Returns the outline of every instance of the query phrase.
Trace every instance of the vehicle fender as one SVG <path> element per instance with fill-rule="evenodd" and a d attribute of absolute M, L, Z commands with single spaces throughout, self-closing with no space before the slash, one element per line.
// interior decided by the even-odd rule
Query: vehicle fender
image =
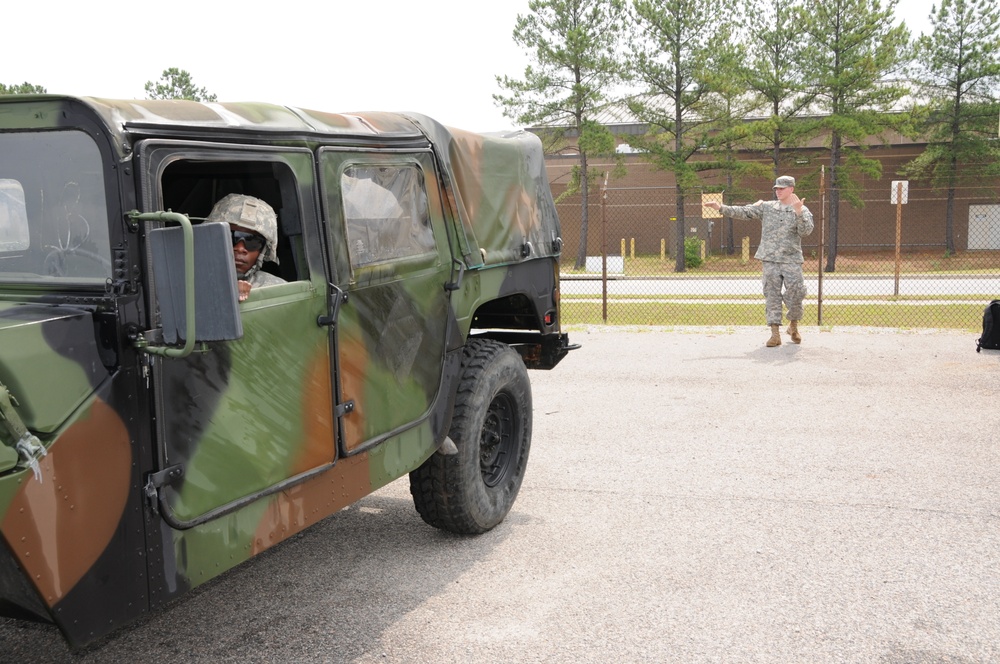
<path fill-rule="evenodd" d="M 0 382 L 6 386 L 18 404 L 18 412 L 27 429 L 40 436 L 55 432 L 109 376 L 108 370 L 102 363 L 93 313 L 67 305 L 53 305 L 0 303 Z"/>

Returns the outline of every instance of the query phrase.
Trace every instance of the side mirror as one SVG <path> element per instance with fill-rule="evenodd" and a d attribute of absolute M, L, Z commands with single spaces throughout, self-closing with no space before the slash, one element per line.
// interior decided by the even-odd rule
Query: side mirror
<path fill-rule="evenodd" d="M 238 291 L 230 232 L 225 224 L 211 223 L 194 226 L 182 222 L 182 226 L 152 229 L 147 236 L 151 252 L 153 277 L 155 281 L 162 326 L 163 342 L 170 345 L 184 343 L 186 349 L 196 342 L 240 339 L 243 333 L 238 301 Z M 190 328 L 188 321 L 189 297 L 193 298 L 194 328 Z M 193 288 L 187 288 L 188 261 L 193 263 Z M 191 234 L 193 249 L 189 257 L 185 239 L 186 232 Z M 149 347 L 148 351 L 168 355 L 179 355 L 160 351 L 175 350 Z M 188 339 L 189 329 L 194 329 L 194 340 Z"/>

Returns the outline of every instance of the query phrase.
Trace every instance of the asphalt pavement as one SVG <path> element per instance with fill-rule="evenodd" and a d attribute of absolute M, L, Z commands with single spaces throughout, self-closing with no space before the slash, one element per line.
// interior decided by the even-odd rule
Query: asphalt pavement
<path fill-rule="evenodd" d="M 456 537 L 425 526 L 413 508 L 404 478 L 90 649 L 72 656 L 52 627 L 5 621 L 0 624 L 0 660 L 23 662 L 325 662 L 380 663 L 661 662 L 1000 662 L 1000 351 L 975 352 L 975 335 L 965 332 L 803 327 L 803 344 L 764 348 L 767 328 L 574 328 L 570 340 L 583 344 L 551 372 L 531 372 L 535 410 L 531 457 L 522 491 L 509 517 L 492 532 L 476 537 Z"/>

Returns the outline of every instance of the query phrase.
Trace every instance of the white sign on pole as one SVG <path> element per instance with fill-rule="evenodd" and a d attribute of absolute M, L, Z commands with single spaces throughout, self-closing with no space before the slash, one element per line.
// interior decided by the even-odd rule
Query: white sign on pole
<path fill-rule="evenodd" d="M 891 186 L 891 196 L 890 201 L 893 205 L 898 203 L 907 204 L 908 200 L 908 181 L 892 181 Z M 898 200 L 899 185 L 902 184 L 902 201 Z"/>

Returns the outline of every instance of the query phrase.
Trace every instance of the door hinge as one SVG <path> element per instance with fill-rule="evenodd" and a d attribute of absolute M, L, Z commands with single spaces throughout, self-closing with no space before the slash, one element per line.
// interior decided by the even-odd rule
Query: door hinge
<path fill-rule="evenodd" d="M 335 416 L 339 418 L 354 411 L 355 407 L 355 403 L 354 400 L 349 400 L 337 405 L 335 408 Z"/>
<path fill-rule="evenodd" d="M 159 492 L 160 488 L 175 481 L 184 475 L 184 467 L 178 464 L 166 468 L 158 472 L 150 473 L 147 477 L 147 482 L 144 488 L 146 497 L 154 514 L 159 514 L 158 504 Z"/>

